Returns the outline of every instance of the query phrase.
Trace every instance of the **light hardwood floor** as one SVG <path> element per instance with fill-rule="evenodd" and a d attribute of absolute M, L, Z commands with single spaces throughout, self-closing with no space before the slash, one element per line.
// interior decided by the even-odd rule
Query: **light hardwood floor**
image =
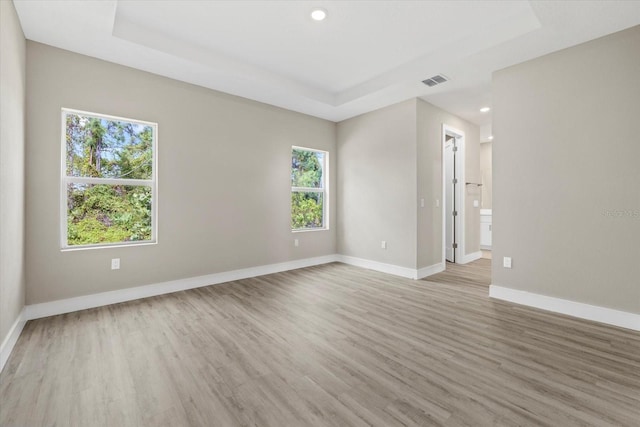
<path fill-rule="evenodd" d="M 478 286 L 482 288 L 488 293 L 489 286 L 491 283 L 491 258 L 482 258 L 467 264 L 457 264 L 446 262 L 446 270 L 440 273 L 428 277 L 424 279 L 429 281 L 448 284 L 459 285 Z"/>
<path fill-rule="evenodd" d="M 335 263 L 166 295 L 28 322 L 10 360 L 0 376 L 0 425 L 5 426 L 522 426 L 638 426 L 640 418 L 640 334 L 630 331 L 488 299 L 486 286 L 409 280 Z"/>

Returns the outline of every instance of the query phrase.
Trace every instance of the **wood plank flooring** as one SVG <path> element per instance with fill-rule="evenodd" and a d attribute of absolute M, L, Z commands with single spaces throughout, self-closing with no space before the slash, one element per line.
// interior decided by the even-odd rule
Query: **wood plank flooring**
<path fill-rule="evenodd" d="M 449 284 L 461 284 L 478 286 L 484 288 L 488 292 L 489 285 L 491 284 L 491 258 L 482 258 L 467 264 L 458 264 L 446 262 L 446 270 L 442 272 L 423 279 L 428 281 Z"/>
<path fill-rule="evenodd" d="M 489 299 L 486 288 L 474 285 L 414 281 L 334 263 L 47 318 L 28 322 L 4 371 L 0 375 L 0 426 L 510 426 L 638 426 L 640 418 L 640 334 L 633 332 Z"/>

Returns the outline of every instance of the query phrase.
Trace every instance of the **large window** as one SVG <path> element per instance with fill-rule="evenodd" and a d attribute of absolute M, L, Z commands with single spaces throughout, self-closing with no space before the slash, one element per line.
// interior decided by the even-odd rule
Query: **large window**
<path fill-rule="evenodd" d="M 62 109 L 61 245 L 63 249 L 156 242 L 156 152 L 157 124 L 72 110 Z"/>
<path fill-rule="evenodd" d="M 292 151 L 291 176 L 291 229 L 297 231 L 328 228 L 327 217 L 327 201 L 326 179 L 328 168 L 328 152 L 293 146 Z"/>

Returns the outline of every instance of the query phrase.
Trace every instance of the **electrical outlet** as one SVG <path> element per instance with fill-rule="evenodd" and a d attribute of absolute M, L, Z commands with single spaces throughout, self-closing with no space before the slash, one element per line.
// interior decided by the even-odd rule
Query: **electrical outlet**
<path fill-rule="evenodd" d="M 382 249 L 386 249 L 387 247 L 387 242 L 385 241 L 381 241 L 381 247 Z"/>
<path fill-rule="evenodd" d="M 436 206 L 437 208 L 440 207 L 440 200 L 438 199 L 436 199 Z"/>
<path fill-rule="evenodd" d="M 423 197 L 420 201 L 421 208 L 424 208 L 425 206 L 425 202 Z"/>
<path fill-rule="evenodd" d="M 299 247 L 299 241 L 298 239 L 294 239 L 294 245 L 295 247 Z"/>
<path fill-rule="evenodd" d="M 503 267 L 511 269 L 512 267 L 512 258 L 510 257 L 504 257 L 503 260 Z"/>
<path fill-rule="evenodd" d="M 119 258 L 115 258 L 111 260 L 111 268 L 112 270 L 116 270 L 120 269 L 120 260 Z"/>

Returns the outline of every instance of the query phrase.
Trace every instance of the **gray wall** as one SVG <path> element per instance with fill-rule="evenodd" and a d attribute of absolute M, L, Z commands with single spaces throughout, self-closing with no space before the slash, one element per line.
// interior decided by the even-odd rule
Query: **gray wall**
<path fill-rule="evenodd" d="M 338 193 L 339 197 L 338 216 L 339 231 L 338 236 L 338 250 L 340 254 L 416 269 L 416 99 L 406 101 L 338 123 L 337 128 L 338 152 Z M 381 248 L 381 240 L 387 241 L 387 250 Z"/>
<path fill-rule="evenodd" d="M 441 109 L 419 99 L 412 99 L 338 123 L 337 132 L 339 163 L 338 249 L 341 254 L 414 269 L 426 267 L 442 262 L 442 207 L 436 207 L 436 199 L 442 201 L 442 124 L 447 124 L 465 132 L 466 146 L 466 174 L 468 180 L 480 180 L 479 163 L 479 128 Z M 465 207 L 466 237 L 466 254 L 479 251 L 479 208 L 473 208 L 473 198 L 479 199 L 481 193 L 475 188 L 469 188 Z M 381 240 L 387 241 L 387 250 L 381 249 Z M 425 208 L 420 207 L 419 200 L 425 198 Z"/>
<path fill-rule="evenodd" d="M 442 234 L 443 230 L 442 217 L 442 129 L 445 124 L 465 132 L 465 180 L 471 182 L 480 182 L 480 169 L 479 156 L 480 144 L 479 127 L 422 100 L 417 101 L 417 125 L 418 199 L 425 198 L 425 208 L 418 207 L 418 268 L 424 268 L 442 262 Z M 465 190 L 465 254 L 471 254 L 480 251 L 480 223 L 479 208 L 473 207 L 473 199 L 480 200 L 481 194 L 477 186 L 463 186 Z M 440 200 L 440 207 L 436 206 L 436 200 Z"/>
<path fill-rule="evenodd" d="M 482 209 L 492 209 L 492 142 L 480 143 L 480 169 L 482 181 Z"/>
<path fill-rule="evenodd" d="M 640 25 L 627 30 L 496 72 L 493 81 L 494 114 L 493 119 L 493 194 L 493 284 L 520 290 L 636 313 L 640 313 L 640 163 Z M 501 263 L 504 256 L 513 256 L 513 269 L 504 269 Z"/>
<path fill-rule="evenodd" d="M 24 177 L 25 173 L 24 162 L 25 138 L 25 39 L 12 1 L 0 1 L 0 188 L 0 342 L 4 341 L 11 327 L 18 318 L 25 303 L 24 220 L 25 215 L 24 198 Z"/>
<path fill-rule="evenodd" d="M 32 42 L 27 42 L 27 184 L 26 255 L 27 303 L 31 304 L 160 282 L 335 253 L 335 172 L 330 175 L 331 230 L 292 234 L 290 228 L 290 152 L 292 144 L 330 151 L 330 160 L 335 159 L 335 123 L 277 108 Z M 61 252 L 59 243 L 60 141 L 60 111 L 62 107 L 157 122 L 159 153 L 159 231 L 156 245 Z M 121 270 L 110 270 L 110 258 L 121 258 Z M 301 240 L 298 249 L 293 244 L 293 238 Z"/>

